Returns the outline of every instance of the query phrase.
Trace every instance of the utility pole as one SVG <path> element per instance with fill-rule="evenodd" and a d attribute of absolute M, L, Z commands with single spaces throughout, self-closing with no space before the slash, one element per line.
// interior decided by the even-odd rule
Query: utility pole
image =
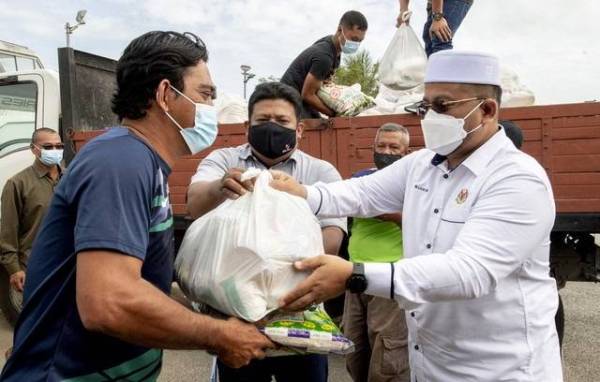
<path fill-rule="evenodd" d="M 241 65 L 242 74 L 243 78 L 243 91 L 244 99 L 246 99 L 247 83 L 249 80 L 255 77 L 255 74 L 251 73 L 250 74 L 251 67 L 248 65 Z"/>

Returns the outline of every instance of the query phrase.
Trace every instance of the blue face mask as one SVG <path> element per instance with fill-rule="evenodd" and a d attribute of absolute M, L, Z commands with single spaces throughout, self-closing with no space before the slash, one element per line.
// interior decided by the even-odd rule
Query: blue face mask
<path fill-rule="evenodd" d="M 40 155 L 40 160 L 44 165 L 49 166 L 59 165 L 61 162 L 63 158 L 63 150 L 61 149 L 55 149 L 51 150 L 41 149 L 40 147 L 41 157 Z"/>
<path fill-rule="evenodd" d="M 216 110 L 214 106 L 200 103 L 196 103 L 177 89 L 170 85 L 173 90 L 195 105 L 195 123 L 193 127 L 183 128 L 169 113 L 165 112 L 165 113 L 178 128 L 179 126 L 180 132 L 192 155 L 193 155 L 211 146 L 214 142 L 218 134 L 218 123 Z"/>
<path fill-rule="evenodd" d="M 342 47 L 342 52 L 345 54 L 353 54 L 357 52 L 360 46 L 360 42 L 349 40 L 344 34 L 342 29 L 342 35 L 344 38 L 345 42 L 343 46 Z"/>

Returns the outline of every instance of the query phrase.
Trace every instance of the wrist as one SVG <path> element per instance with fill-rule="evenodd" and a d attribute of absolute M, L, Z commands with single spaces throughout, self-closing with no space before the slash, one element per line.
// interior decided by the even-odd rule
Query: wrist
<path fill-rule="evenodd" d="M 346 289 L 353 293 L 361 293 L 365 292 L 368 286 L 368 282 L 365 275 L 365 269 L 363 263 L 350 263 L 352 266 L 349 276 L 346 281 Z"/>
<path fill-rule="evenodd" d="M 300 185 L 299 193 L 300 195 L 303 199 L 307 199 L 308 195 L 307 189 L 304 185 Z"/>
<path fill-rule="evenodd" d="M 225 333 L 227 329 L 226 327 L 227 321 L 203 315 L 199 315 L 206 322 L 198 322 L 195 326 L 200 335 L 200 338 L 205 337 L 200 342 L 200 348 L 206 348 L 207 351 L 217 354 L 223 346 Z"/>
<path fill-rule="evenodd" d="M 433 11 L 431 16 L 433 20 L 433 22 L 439 22 L 443 20 L 444 20 L 444 14 L 441 12 L 437 12 Z"/>

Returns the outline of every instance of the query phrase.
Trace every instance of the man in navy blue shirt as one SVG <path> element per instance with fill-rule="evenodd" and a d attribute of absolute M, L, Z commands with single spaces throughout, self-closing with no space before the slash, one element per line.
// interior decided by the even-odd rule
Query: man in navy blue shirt
<path fill-rule="evenodd" d="M 13 352 L 0 377 L 3 381 L 155 381 L 161 369 L 162 348 L 207 349 L 217 354 L 224 363 L 237 368 L 246 364 L 252 359 L 264 357 L 264 350 L 274 345 L 254 327 L 236 319 L 218 320 L 192 312 L 169 297 L 174 257 L 173 224 L 167 179 L 175 160 L 181 156 L 196 153 L 212 144 L 217 134 L 216 114 L 212 105 L 215 89 L 206 64 L 208 57 L 204 43 L 194 35 L 171 32 L 149 32 L 132 41 L 117 64 L 117 90 L 113 100 L 113 109 L 122 124 L 88 143 L 75 158 L 58 186 L 31 253 L 24 295 L 24 307 L 16 327 Z"/>

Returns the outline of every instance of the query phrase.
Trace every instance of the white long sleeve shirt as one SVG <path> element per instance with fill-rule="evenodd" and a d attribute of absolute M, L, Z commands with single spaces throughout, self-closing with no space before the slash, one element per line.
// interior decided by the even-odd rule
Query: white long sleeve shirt
<path fill-rule="evenodd" d="M 404 259 L 395 264 L 394 297 L 407 312 L 411 369 L 413 381 L 535 381 L 543 382 L 562 381 L 561 359 L 554 318 L 558 303 L 556 283 L 549 275 L 549 236 L 554 222 L 555 210 L 551 186 L 544 170 L 533 158 L 515 148 L 502 129 L 452 171 L 448 171 L 446 162 L 429 150 L 420 150 L 369 176 L 333 183 L 307 187 L 309 205 L 321 216 L 355 216 L 368 217 L 403 210 Z M 389 298 L 391 289 L 391 264 L 364 264 L 369 285 L 366 293 Z"/>

